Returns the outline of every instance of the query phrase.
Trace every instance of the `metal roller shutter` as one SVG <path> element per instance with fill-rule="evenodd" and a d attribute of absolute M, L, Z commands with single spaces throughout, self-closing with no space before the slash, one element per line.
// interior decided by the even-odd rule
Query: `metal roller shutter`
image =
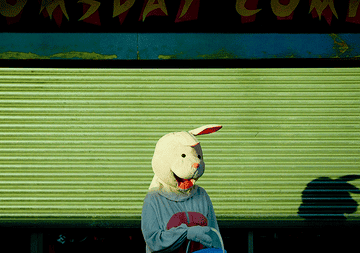
<path fill-rule="evenodd" d="M 254 220 L 301 221 L 308 217 L 346 218 L 350 220 L 360 220 L 360 211 L 356 211 L 360 196 L 359 163 L 360 69 L 108 69 L 4 69 L 0 71 L 0 216 L 1 222 L 38 224 L 42 222 L 67 224 L 124 224 L 140 220 L 142 204 L 153 175 L 151 161 L 155 144 L 160 137 L 168 132 L 188 130 L 207 124 L 223 124 L 223 129 L 216 134 L 198 137 L 203 147 L 207 171 L 197 183 L 207 190 L 213 202 L 219 221 L 250 221 Z"/>

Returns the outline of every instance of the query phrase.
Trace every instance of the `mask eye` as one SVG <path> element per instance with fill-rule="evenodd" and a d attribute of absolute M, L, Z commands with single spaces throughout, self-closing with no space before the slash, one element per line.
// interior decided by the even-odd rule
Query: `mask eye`
<path fill-rule="evenodd" d="M 198 158 L 201 159 L 202 158 L 201 155 L 198 155 Z"/>
<path fill-rule="evenodd" d="M 184 158 L 186 157 L 186 154 L 184 154 L 180 155 Z"/>

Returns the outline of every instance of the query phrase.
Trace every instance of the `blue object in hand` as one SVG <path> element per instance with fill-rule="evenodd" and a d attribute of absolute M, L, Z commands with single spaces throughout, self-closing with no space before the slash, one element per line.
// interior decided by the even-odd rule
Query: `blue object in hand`
<path fill-rule="evenodd" d="M 198 251 L 192 252 L 195 253 L 227 253 L 227 251 L 222 249 L 216 248 L 206 248 L 208 249 L 203 249 Z"/>

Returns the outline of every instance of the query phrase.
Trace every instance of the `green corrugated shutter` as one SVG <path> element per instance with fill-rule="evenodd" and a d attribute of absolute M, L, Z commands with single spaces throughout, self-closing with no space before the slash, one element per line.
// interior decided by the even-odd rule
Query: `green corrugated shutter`
<path fill-rule="evenodd" d="M 2 222 L 76 221 L 95 222 L 104 221 L 113 222 L 140 220 L 142 204 L 153 175 L 151 161 L 155 144 L 160 137 L 168 132 L 188 130 L 207 124 L 223 124 L 223 129 L 215 134 L 198 137 L 203 147 L 207 171 L 197 183 L 207 190 L 212 200 L 219 220 L 304 220 L 298 214 L 304 191 L 311 181 L 323 177 L 335 179 L 350 175 L 359 175 L 360 69 L 115 69 L 5 69 L 0 69 L 0 217 Z M 329 200 L 320 207 L 327 210 L 337 206 L 337 199 L 342 198 L 359 202 L 360 196 L 354 189 L 349 195 L 332 195 L 330 188 Z M 360 211 L 346 215 L 349 220 L 360 220 Z M 348 186 L 360 188 L 360 180 L 350 180 Z M 319 187 L 314 193 L 328 189 Z M 306 195 L 310 200 L 315 195 Z"/>

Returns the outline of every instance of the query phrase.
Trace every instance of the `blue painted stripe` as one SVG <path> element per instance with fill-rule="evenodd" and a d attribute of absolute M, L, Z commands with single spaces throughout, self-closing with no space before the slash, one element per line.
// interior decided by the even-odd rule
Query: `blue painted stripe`
<path fill-rule="evenodd" d="M 285 58 L 352 58 L 360 56 L 360 34 L 220 34 L 164 33 L 145 33 L 141 34 L 133 33 L 0 33 L 0 58 L 4 59 L 5 57 L 22 58 L 43 57 L 52 59 L 61 58 L 69 59 L 88 58 L 111 59 L 116 60 L 153 59 L 262 59 Z"/>
<path fill-rule="evenodd" d="M 281 58 L 337 58 L 356 57 L 360 55 L 360 34 L 343 34 L 339 35 L 333 34 L 169 34 L 145 34 L 139 36 L 139 54 L 142 59 L 224 59 L 228 58 L 233 59 L 258 59 Z"/>
<path fill-rule="evenodd" d="M 105 33 L 88 33 L 84 34 L 78 33 L 2 33 L 0 36 L 0 55 L 6 56 L 5 53 L 12 52 L 19 52 L 22 57 L 26 57 L 26 53 L 31 57 L 35 55 L 40 57 L 63 58 L 76 58 L 76 54 L 73 52 L 77 52 L 78 58 L 85 57 L 91 57 L 91 55 L 85 55 L 82 53 L 91 53 L 93 57 L 112 59 L 137 59 L 137 34 L 133 34 L 129 33 L 125 34 Z"/>

